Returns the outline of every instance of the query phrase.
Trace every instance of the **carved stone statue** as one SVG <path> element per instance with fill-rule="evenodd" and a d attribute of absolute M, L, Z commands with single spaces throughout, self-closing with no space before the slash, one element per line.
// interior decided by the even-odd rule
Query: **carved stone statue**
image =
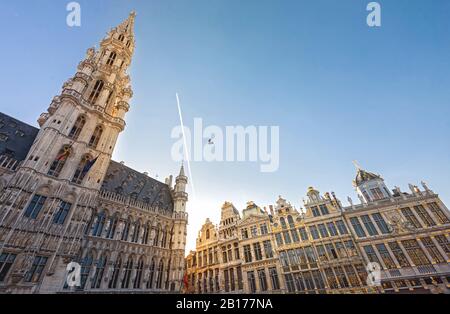
<path fill-rule="evenodd" d="M 354 205 L 353 201 L 351 197 L 348 197 L 347 199 L 350 205 L 353 207 Z"/>
<path fill-rule="evenodd" d="M 427 192 L 431 190 L 429 188 L 426 183 L 427 182 L 422 181 L 421 184 L 425 191 L 427 191 Z"/>

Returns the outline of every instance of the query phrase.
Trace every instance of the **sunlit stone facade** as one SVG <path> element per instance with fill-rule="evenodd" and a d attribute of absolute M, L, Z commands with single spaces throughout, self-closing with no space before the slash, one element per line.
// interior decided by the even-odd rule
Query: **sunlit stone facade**
<path fill-rule="evenodd" d="M 438 196 L 422 182 L 422 189 L 409 184 L 410 192 L 403 192 L 397 187 L 390 191 L 380 176 L 358 168 L 354 184 L 360 200 L 357 205 L 349 198 L 349 206 L 344 207 L 332 192 L 321 195 L 319 191 L 309 187 L 304 205 L 300 211 L 280 197 L 275 206 L 262 209 L 250 202 L 241 216 L 231 203 L 226 203 L 222 209 L 222 219 L 218 228 L 208 220 L 199 233 L 196 250 L 191 252 L 186 259 L 188 279 L 184 292 L 191 293 L 416 293 L 448 293 L 450 278 L 449 250 L 450 213 Z M 373 268 L 366 268 L 371 262 L 380 267 L 379 277 L 382 284 L 372 284 L 367 277 L 373 274 Z M 225 228 L 231 232 L 220 232 Z"/>
<path fill-rule="evenodd" d="M 111 159 L 119 135 L 125 128 L 125 116 L 130 108 L 129 101 L 133 94 L 127 72 L 135 49 L 134 30 L 135 13 L 131 13 L 128 19 L 108 33 L 97 49 L 91 48 L 87 51 L 86 58 L 79 63 L 77 73 L 63 85 L 62 93 L 53 99 L 47 112 L 39 117 L 40 130 L 0 113 L 0 293 L 101 293 L 145 293 L 180 292 L 183 283 L 187 217 L 186 204 L 188 197 L 186 192 L 187 178 L 182 167 L 173 187 L 172 176 L 162 183 Z M 66 286 L 67 265 L 70 261 L 81 264 L 80 286 L 74 289 Z"/>

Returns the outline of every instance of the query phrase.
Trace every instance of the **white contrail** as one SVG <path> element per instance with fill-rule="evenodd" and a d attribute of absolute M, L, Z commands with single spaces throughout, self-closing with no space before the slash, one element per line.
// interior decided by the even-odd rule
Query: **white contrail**
<path fill-rule="evenodd" d="M 186 139 L 184 126 L 179 97 L 178 93 L 176 93 L 177 104 L 181 126 L 184 141 L 185 155 L 185 159 L 187 163 L 190 181 L 191 183 L 194 201 L 196 198 L 196 196 L 194 182 L 191 170 L 190 161 L 189 155 L 190 156 L 187 144 L 187 139 Z"/>

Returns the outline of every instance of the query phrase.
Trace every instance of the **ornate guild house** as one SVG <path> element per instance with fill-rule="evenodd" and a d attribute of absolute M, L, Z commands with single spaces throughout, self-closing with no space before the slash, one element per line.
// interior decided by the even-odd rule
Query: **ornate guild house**
<path fill-rule="evenodd" d="M 304 294 L 331 293 L 448 293 L 450 286 L 450 247 L 449 243 L 450 223 L 450 212 L 437 195 L 423 182 L 422 189 L 410 184 L 410 192 L 403 192 L 397 187 L 390 191 L 381 177 L 358 167 L 354 184 L 361 204 L 356 204 L 349 198 L 350 206 L 344 207 L 334 193 L 321 194 L 312 187 L 308 190 L 303 211 L 298 211 L 289 203 L 280 197 L 275 206 L 262 209 L 250 201 L 242 214 L 228 201 L 222 208 L 220 225 L 216 226 L 208 219 L 199 232 L 195 251 L 190 252 L 186 260 L 187 272 L 185 293 L 300 293 Z M 377 270 L 377 277 L 373 277 L 373 270 Z M 368 265 L 379 265 L 373 269 Z"/>
<path fill-rule="evenodd" d="M 119 135 L 125 128 L 125 116 L 129 109 L 129 101 L 133 94 L 127 72 L 135 49 L 134 30 L 135 13 L 131 13 L 127 20 L 109 32 L 97 49 L 89 48 L 85 59 L 80 62 L 75 76 L 64 83 L 61 94 L 53 99 L 47 112 L 40 116 L 38 129 L 0 113 L 0 293 L 103 293 L 107 292 L 146 293 L 180 292 L 183 284 L 187 218 L 186 205 L 188 198 L 186 191 L 187 180 L 183 167 L 173 183 L 172 175 L 162 183 L 111 159 Z M 67 264 L 76 262 L 81 266 L 80 286 L 74 288 L 67 285 Z"/>

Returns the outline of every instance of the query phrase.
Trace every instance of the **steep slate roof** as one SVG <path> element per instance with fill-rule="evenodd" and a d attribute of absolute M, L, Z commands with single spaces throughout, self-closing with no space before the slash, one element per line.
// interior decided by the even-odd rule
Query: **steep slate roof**
<path fill-rule="evenodd" d="M 20 161 L 25 159 L 39 131 L 40 130 L 25 123 L 15 119 L 5 114 L 0 112 L 0 155 L 6 155 Z"/>
<path fill-rule="evenodd" d="M 167 211 L 173 211 L 173 202 L 169 186 L 115 161 L 111 161 L 103 183 L 102 190 L 116 193 L 125 196 L 129 196 L 133 199 L 154 206 L 156 206 Z M 39 129 L 22 122 L 0 112 L 0 156 L 7 155 L 19 161 L 24 160 L 34 141 L 39 131 Z"/>
<path fill-rule="evenodd" d="M 113 192 L 120 195 L 129 196 L 133 199 L 153 206 L 157 206 L 168 211 L 173 211 L 173 202 L 169 186 L 146 175 L 132 169 L 120 163 L 113 161 L 112 160 L 108 169 L 103 183 L 102 190 Z"/>

